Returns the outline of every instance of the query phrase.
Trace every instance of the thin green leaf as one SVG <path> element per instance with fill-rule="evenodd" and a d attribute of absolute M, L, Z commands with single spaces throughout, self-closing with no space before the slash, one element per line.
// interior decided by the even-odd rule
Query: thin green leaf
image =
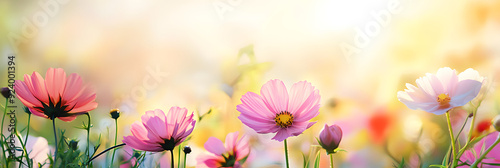
<path fill-rule="evenodd" d="M 319 168 L 320 162 L 320 151 L 318 151 L 316 155 L 315 164 L 314 163 L 314 168 Z"/>
<path fill-rule="evenodd" d="M 451 145 L 450 145 L 446 154 L 444 158 L 443 159 L 441 166 L 446 166 L 448 164 L 450 155 L 451 153 Z"/>
<path fill-rule="evenodd" d="M 336 153 L 340 151 L 345 152 L 348 152 L 346 150 L 339 148 L 338 148 L 333 151 Z"/>
<path fill-rule="evenodd" d="M 243 159 L 239 161 L 240 165 L 243 165 L 246 161 L 248 158 L 248 154 L 247 156 L 243 158 Z"/>
<path fill-rule="evenodd" d="M 406 163 L 405 162 L 404 156 L 403 158 L 402 156 L 401 162 L 398 166 L 398 168 L 404 168 Z"/>
<path fill-rule="evenodd" d="M 465 127 L 466 124 L 469 118 L 467 117 L 462 125 L 460 130 L 456 136 L 456 138 L 454 141 L 456 144 L 458 139 L 459 140 L 460 135 Z M 460 144 L 459 142 L 458 144 Z"/>
<path fill-rule="evenodd" d="M 303 153 L 302 152 L 303 162 L 303 168 L 309 168 L 307 167 L 308 165 L 308 160 L 305 154 Z"/>
<path fill-rule="evenodd" d="M 496 166 L 500 166 L 500 163 L 484 163 L 484 162 L 481 164 L 491 165 Z"/>
<path fill-rule="evenodd" d="M 466 149 L 464 150 L 466 150 L 472 147 L 477 143 L 482 140 L 482 139 L 492 133 L 487 133 L 489 134 L 485 134 L 478 136 L 480 137 L 473 138 L 469 143 Z"/>

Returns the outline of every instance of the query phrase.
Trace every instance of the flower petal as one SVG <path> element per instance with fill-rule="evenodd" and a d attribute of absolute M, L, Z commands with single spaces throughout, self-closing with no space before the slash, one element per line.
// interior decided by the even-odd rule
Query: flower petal
<path fill-rule="evenodd" d="M 207 151 L 212 153 L 216 155 L 221 155 L 226 152 L 226 148 L 224 146 L 223 142 L 220 140 L 214 137 L 210 137 L 205 143 L 204 146 Z"/>
<path fill-rule="evenodd" d="M 146 111 L 145 115 L 141 116 L 142 123 L 145 127 L 146 129 L 162 139 L 168 139 L 167 136 L 165 120 L 165 116 L 162 110 L 157 109 L 153 111 Z"/>
<path fill-rule="evenodd" d="M 75 114 L 74 116 L 62 117 L 56 117 L 63 121 L 67 122 L 74 121 L 72 120 L 76 119 L 77 116 Z"/>
<path fill-rule="evenodd" d="M 324 127 L 320 132 L 319 139 L 321 143 L 323 143 L 325 145 L 329 145 L 333 140 L 333 136 L 332 132 L 329 128 L 327 124 L 326 123 Z"/>
<path fill-rule="evenodd" d="M 66 84 L 66 74 L 62 68 L 56 68 L 58 69 L 50 68 L 46 71 L 45 80 L 46 88 L 50 98 L 52 99 L 52 102 L 58 102 L 60 97 L 62 98 L 63 92 L 65 88 Z"/>
<path fill-rule="evenodd" d="M 294 122 L 293 125 L 287 128 L 286 129 L 288 133 L 292 136 L 297 136 L 301 134 L 310 127 L 316 123 L 317 122 Z"/>
<path fill-rule="evenodd" d="M 433 74 L 428 73 L 425 77 L 422 77 L 416 80 L 416 82 L 419 88 L 426 93 L 431 97 L 435 97 L 440 94 L 445 92 L 442 85 L 438 78 Z"/>
<path fill-rule="evenodd" d="M 437 77 L 440 81 L 443 87 L 443 89 L 445 93 L 449 93 L 455 90 L 455 87 L 458 81 L 458 77 L 455 70 L 450 69 L 452 68 L 446 67 L 444 68 L 440 68 L 437 73 L 436 75 Z"/>
<path fill-rule="evenodd" d="M 172 113 L 172 118 L 174 118 L 175 119 L 170 122 L 168 122 L 169 125 L 174 123 L 172 134 L 173 139 L 174 137 L 178 144 L 179 143 L 183 141 L 192 131 L 194 128 L 195 121 L 193 118 L 194 114 L 192 112 L 190 116 L 186 116 L 188 111 L 186 108 L 172 107 L 167 115 L 168 116 Z M 167 117 L 167 121 L 168 119 L 169 117 Z"/>
<path fill-rule="evenodd" d="M 38 109 L 29 108 L 30 112 L 34 115 L 39 116 L 45 118 L 50 118 L 44 114 L 44 112 Z"/>
<path fill-rule="evenodd" d="M 84 104 L 84 105 L 77 108 L 72 109 L 69 113 L 77 113 L 88 112 L 93 110 L 97 108 L 98 104 L 97 102 L 89 102 L 91 103 Z"/>
<path fill-rule="evenodd" d="M 447 108 L 440 108 L 436 107 L 435 110 L 428 111 L 430 112 L 437 115 L 445 114 L 446 112 L 453 108 L 453 106 L 451 106 Z"/>
<path fill-rule="evenodd" d="M 242 113 L 252 113 L 253 116 L 257 118 L 264 119 L 273 118 L 275 117 L 275 113 L 271 111 L 270 110 L 266 105 L 264 101 L 261 96 L 255 93 L 251 92 L 247 92 L 246 94 L 242 96 L 241 100 L 242 104 L 237 105 L 237 110 Z"/>
<path fill-rule="evenodd" d="M 319 105 L 320 99 L 319 91 L 314 88 L 309 82 L 305 81 L 301 81 L 294 84 L 291 89 L 290 94 L 290 98 L 288 106 L 288 109 L 290 113 L 295 116 L 300 116 L 305 114 L 303 113 L 314 113 L 319 114 L 319 111 L 312 111 L 310 110 L 317 107 L 314 106 Z"/>
<path fill-rule="evenodd" d="M 466 104 L 477 96 L 481 88 L 482 84 L 481 82 L 474 80 L 463 80 L 459 82 L 458 83 L 455 91 L 451 96 L 450 94 L 451 98 L 450 104 L 453 106 L 462 106 Z"/>
<path fill-rule="evenodd" d="M 29 89 L 27 85 L 23 82 L 19 80 L 16 80 L 15 82 L 14 89 L 16 93 L 17 96 L 23 104 L 29 108 L 38 107 L 42 107 L 42 105 L 40 101 L 36 99 Z"/>
<path fill-rule="evenodd" d="M 398 100 L 403 103 L 409 108 L 414 110 L 419 109 L 429 112 L 436 107 L 440 105 L 439 104 L 434 97 L 430 97 L 429 95 L 419 88 L 407 83 L 406 85 L 408 89 L 405 89 L 405 91 L 399 91 L 397 94 Z"/>
<path fill-rule="evenodd" d="M 66 81 L 66 86 L 69 86 L 64 88 L 63 97 L 63 99 L 67 101 L 67 102 L 71 102 L 75 100 L 83 89 L 82 88 L 82 82 L 81 78 L 78 74 L 74 73 L 70 74 Z"/>
<path fill-rule="evenodd" d="M 286 129 L 279 129 L 275 136 L 271 139 L 281 142 L 287 138 L 291 136 Z"/>
<path fill-rule="evenodd" d="M 219 167 L 223 166 L 220 164 L 226 161 L 225 160 L 222 156 L 218 156 L 211 153 L 205 153 L 198 155 L 198 157 L 196 158 L 197 162 L 197 168 L 210 168 Z"/>
<path fill-rule="evenodd" d="M 177 139 L 181 139 L 175 144 L 178 145 L 184 141 L 192 132 L 194 128 L 196 122 L 197 121 L 193 120 L 191 122 L 186 129 L 187 129 L 187 130 L 183 132 L 184 133 L 178 135 Z"/>
<path fill-rule="evenodd" d="M 145 127 L 143 123 L 136 121 L 131 126 L 130 130 L 133 135 L 133 136 L 142 141 L 144 141 L 150 143 L 164 143 L 164 140 L 154 133 L 153 133 Z"/>
<path fill-rule="evenodd" d="M 251 115 L 242 114 L 237 118 L 240 119 L 242 123 L 256 131 L 258 133 L 271 133 L 276 132 L 279 128 L 280 127 L 276 125 L 275 121 L 257 120 L 254 119 L 256 118 L 252 118 Z"/>
<path fill-rule="evenodd" d="M 239 133 L 237 132 L 232 132 L 234 133 L 230 133 L 226 135 L 226 138 L 224 143 L 225 149 L 228 152 L 232 152 L 237 149 L 234 148 L 236 147 Z"/>
<path fill-rule="evenodd" d="M 33 72 L 33 73 L 31 76 L 27 75 L 24 76 L 25 82 L 27 86 L 30 90 L 34 97 L 43 102 L 49 102 L 49 98 L 48 95 L 43 77 L 37 72 Z"/>
<path fill-rule="evenodd" d="M 288 111 L 288 103 L 289 99 L 287 90 L 284 84 L 281 80 L 276 79 L 268 82 L 262 86 L 261 90 L 261 94 L 267 107 L 273 112 L 275 113 L 279 113 L 283 111 Z"/>
<path fill-rule="evenodd" d="M 317 104 L 315 105 L 307 111 L 305 111 L 301 113 L 297 113 L 294 117 L 294 122 L 305 122 L 310 120 L 320 114 L 319 113 L 320 104 Z"/>
<path fill-rule="evenodd" d="M 482 83 L 484 79 L 484 77 L 481 77 L 478 72 L 478 71 L 475 70 L 471 68 L 466 69 L 464 72 L 463 72 L 458 75 L 459 81 L 468 80 L 474 80 L 478 81 Z"/>
<path fill-rule="evenodd" d="M 243 135 L 239 141 L 237 143 L 235 151 L 236 151 L 236 159 L 237 161 L 241 160 L 246 157 L 250 154 L 250 150 L 249 141 L 247 136 Z"/>
<path fill-rule="evenodd" d="M 181 124 L 185 118 L 187 113 L 187 109 L 178 107 L 171 107 L 169 110 L 169 111 L 166 118 L 167 120 L 167 122 L 166 123 L 170 126 L 166 126 L 168 127 L 167 130 L 169 136 L 176 136 L 180 130 L 179 129 L 179 124 Z"/>
<path fill-rule="evenodd" d="M 126 136 L 125 138 L 124 136 L 122 142 L 131 147 L 138 150 L 148 151 L 155 152 L 160 152 L 164 150 L 159 144 L 147 143 L 138 139 L 137 137 L 133 136 Z"/>

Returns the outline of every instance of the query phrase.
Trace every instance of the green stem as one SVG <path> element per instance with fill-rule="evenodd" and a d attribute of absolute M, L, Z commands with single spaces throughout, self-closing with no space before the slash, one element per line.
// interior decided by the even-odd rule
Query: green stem
<path fill-rule="evenodd" d="M 287 139 L 285 139 L 284 142 L 285 155 L 286 161 L 286 168 L 289 168 L 289 163 L 288 152 L 287 143 Z"/>
<path fill-rule="evenodd" d="M 55 146 L 54 159 L 54 163 L 56 162 L 57 158 L 58 146 L 56 130 L 55 126 L 55 122 L 56 118 L 54 116 L 52 119 L 53 127 L 53 131 L 55 139 Z"/>
<path fill-rule="evenodd" d="M 459 139 L 460 135 L 463 131 L 463 129 L 464 129 L 466 124 L 468 120 L 468 117 L 467 117 L 464 122 L 460 128 L 460 129 L 454 141 L 454 143 L 457 143 Z"/>
<path fill-rule="evenodd" d="M 475 121 L 476 117 L 476 114 L 475 114 L 477 110 L 477 109 L 473 111 L 473 115 L 469 131 L 468 137 L 468 141 L 470 141 L 472 139 L 472 135 L 474 128 Z"/>
<path fill-rule="evenodd" d="M 181 148 L 182 144 L 181 143 L 178 147 L 178 168 L 180 168 L 181 153 Z"/>
<path fill-rule="evenodd" d="M 460 158 L 462 155 L 466 150 L 470 144 L 470 143 L 472 140 L 472 134 L 474 129 L 475 121 L 476 117 L 477 107 L 472 111 L 473 117 L 472 115 L 472 120 L 470 126 L 468 135 L 468 139 L 467 139 L 466 143 L 462 149 L 461 148 L 458 154 L 457 153 L 457 158 Z"/>
<path fill-rule="evenodd" d="M 7 160 L 6 154 L 4 146 L 4 142 L 6 142 L 6 137 L 4 140 L 3 136 L 4 138 L 3 133 L 5 114 L 6 116 L 8 102 L 8 98 L 6 98 L 6 102 L 4 107 L 4 111 L 1 124 L 2 124 L 1 126 L 0 135 L 1 133 L 2 144 L 0 144 L 2 148 L 2 155 L 6 164 L 7 168 L 8 167 L 9 163 Z M 10 154 L 10 151 L 9 152 Z"/>
<path fill-rule="evenodd" d="M 90 155 L 90 138 L 89 134 L 90 135 L 91 119 L 90 114 L 88 113 L 84 113 L 86 114 L 88 118 L 87 133 L 87 155 L 89 160 L 91 156 Z"/>
<path fill-rule="evenodd" d="M 479 158 L 475 161 L 471 167 L 472 168 L 476 168 L 478 165 L 486 156 L 500 141 L 500 134 L 499 134 L 495 142 L 479 157 L 481 158 Z"/>
<path fill-rule="evenodd" d="M 456 167 L 458 162 L 456 156 L 457 158 L 457 153 L 454 141 L 454 137 L 452 128 L 449 112 L 450 111 L 446 112 L 446 116 L 449 130 L 451 139 L 452 151 L 453 156 L 452 161 L 452 167 Z"/>
<path fill-rule="evenodd" d="M 24 144 L 27 144 L 29 133 L 30 125 L 30 121 L 31 113 L 28 113 L 28 124 L 26 130 L 27 128 L 27 131 L 25 139 Z M 28 167 L 31 167 L 29 166 L 30 164 L 29 157 L 25 157 L 27 158 Z M 25 145 L 22 146 L 25 147 Z M 25 154 L 28 155 L 28 153 Z M 21 142 L 22 144 L 22 141 Z"/>
<path fill-rule="evenodd" d="M 442 165 L 446 165 L 444 164 L 448 165 L 449 164 L 449 160 L 451 156 L 450 155 L 452 149 L 451 146 L 449 146 L 444 158 L 443 157 L 442 164 Z"/>
<path fill-rule="evenodd" d="M 26 142 L 23 143 L 21 139 L 21 134 L 20 136 L 19 131 L 18 133 L 16 128 L 15 131 L 18 139 L 20 142 L 22 147 L 23 153 L 21 157 L 25 157 L 26 160 L 27 160 L 27 164 L 25 164 L 29 167 L 33 167 L 30 165 L 30 161 L 28 153 L 26 149 Z M 20 165 L 21 165 L 25 163 L 21 163 Z M 25 156 L 24 155 L 25 153 Z"/>
<path fill-rule="evenodd" d="M 125 145 L 123 142 L 122 144 L 116 145 L 105 150 L 93 157 L 89 159 L 89 162 L 88 160 L 87 165 L 89 165 L 91 161 L 103 154 L 109 151 L 109 150 L 117 148 Z"/>
<path fill-rule="evenodd" d="M 174 168 L 174 157 L 173 150 L 174 149 L 170 150 L 171 156 L 171 168 Z"/>
<path fill-rule="evenodd" d="M 27 131 L 25 139 L 24 143 L 25 141 L 25 145 L 27 143 L 29 134 L 30 126 L 30 120 L 31 114 L 28 114 L 28 118 Z"/>
<path fill-rule="evenodd" d="M 333 155 L 334 154 L 329 154 L 330 156 L 330 162 L 331 168 L 334 168 Z"/>
<path fill-rule="evenodd" d="M 186 165 L 187 153 L 183 153 L 185 154 L 184 157 L 185 155 L 184 160 L 184 165 L 183 163 L 184 167 L 185 168 L 186 168 Z"/>
<path fill-rule="evenodd" d="M 115 119 L 115 133 L 114 146 L 116 146 L 117 142 L 117 134 L 118 128 L 117 119 Z M 113 165 L 115 154 L 116 149 L 113 149 L 111 164 L 111 167 L 113 167 Z"/>

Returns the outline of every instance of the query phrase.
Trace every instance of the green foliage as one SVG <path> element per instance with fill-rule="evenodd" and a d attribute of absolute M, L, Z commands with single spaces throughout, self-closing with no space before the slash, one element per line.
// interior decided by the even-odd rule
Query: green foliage
<path fill-rule="evenodd" d="M 72 142 L 65 135 L 65 131 L 61 131 L 60 134 L 61 135 L 59 139 L 58 148 L 57 159 L 55 159 L 55 162 L 51 161 L 51 165 L 55 167 L 70 167 L 68 168 L 77 167 L 83 167 L 84 165 L 82 161 L 86 160 L 86 157 L 78 148 L 74 149 L 74 147 L 71 147 L 69 142 Z M 54 160 L 52 159 L 50 155 L 50 160 Z M 73 145 L 75 144 L 70 144 Z"/>
<path fill-rule="evenodd" d="M 314 168 L 319 168 L 320 166 L 320 157 L 321 155 L 319 150 L 316 155 L 315 163 L 314 164 Z"/>
<path fill-rule="evenodd" d="M 406 165 L 404 157 L 401 159 L 401 162 L 398 166 L 398 168 L 405 168 L 405 164 Z"/>
<path fill-rule="evenodd" d="M 304 153 L 302 153 L 303 159 L 303 168 L 308 168 L 309 161 L 307 157 Z"/>

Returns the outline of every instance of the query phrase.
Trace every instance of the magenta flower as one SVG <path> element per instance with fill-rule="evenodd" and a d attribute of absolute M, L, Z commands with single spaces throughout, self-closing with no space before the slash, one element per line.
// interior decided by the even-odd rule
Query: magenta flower
<path fill-rule="evenodd" d="M 95 101 L 96 96 L 95 92 L 82 84 L 82 81 L 79 75 L 75 73 L 70 74 L 68 78 L 66 78 L 66 74 L 63 69 L 59 68 L 55 69 L 50 67 L 46 72 L 45 79 L 37 72 L 35 72 L 30 76 L 26 74 L 24 76 L 24 81 L 16 80 L 14 88 L 18 98 L 27 107 L 28 107 L 32 114 L 53 120 L 53 119 L 58 118 L 67 122 L 74 120 L 77 115 L 85 114 L 96 108 L 98 104 Z"/>
<path fill-rule="evenodd" d="M 187 136 L 190 135 L 196 122 L 193 118 L 193 114 L 187 116 L 188 111 L 186 108 L 172 107 L 166 116 L 162 110 L 158 109 L 151 111 L 147 111 L 141 118 L 142 122 L 137 121 L 133 123 L 130 129 L 133 135 L 124 137 L 122 142 L 131 147 L 138 150 L 154 152 L 159 152 L 167 150 L 172 150 L 186 139 Z"/>
<path fill-rule="evenodd" d="M 320 132 L 319 139 L 318 143 L 326 150 L 328 154 L 334 153 L 336 152 L 335 149 L 337 149 L 339 145 L 342 138 L 342 132 L 341 128 L 337 125 L 333 124 L 335 125 L 328 126 L 326 123 L 322 131 Z"/>
<path fill-rule="evenodd" d="M 491 145 L 493 145 L 499 133 L 497 132 L 493 132 L 485 137 L 477 143 L 474 146 L 474 147 L 464 152 L 464 153 L 460 158 L 460 160 L 459 165 L 462 163 L 465 163 L 464 166 L 459 166 L 460 167 L 468 167 L 474 163 Z M 493 165 L 498 164 L 500 164 L 500 145 L 496 145 L 477 166 L 485 168 L 490 167 L 498 167 Z"/>
<path fill-rule="evenodd" d="M 407 89 L 404 91 L 400 91 L 396 94 L 399 100 L 411 109 L 421 109 L 425 111 L 439 115 L 443 114 L 452 108 L 462 106 L 466 104 L 477 96 L 481 88 L 483 80 L 483 77 L 479 76 L 478 72 L 470 68 L 457 75 L 455 70 L 445 67 L 438 70 L 437 74 L 429 74 L 416 80 L 417 87 L 411 84 L 406 83 Z"/>
<path fill-rule="evenodd" d="M 244 136 L 238 141 L 238 132 L 233 133 L 229 133 L 226 137 L 225 143 L 218 139 L 214 137 L 209 138 L 204 145 L 205 149 L 209 152 L 199 155 L 197 158 L 197 167 L 241 167 L 246 160 L 250 152 L 250 148 L 249 146 L 248 139 Z"/>
<path fill-rule="evenodd" d="M 242 104 L 237 105 L 237 110 L 242 114 L 238 117 L 242 122 L 242 123 L 253 129 L 258 133 L 266 134 L 267 133 L 277 133 L 272 139 L 279 141 L 282 141 L 289 137 L 299 135 L 314 124 L 316 122 L 309 122 L 309 120 L 315 117 L 319 114 L 319 106 L 320 98 L 319 91 L 314 88 L 309 82 L 303 81 L 294 84 L 289 93 L 282 81 L 276 79 L 270 81 L 263 85 L 260 91 L 261 95 L 252 92 L 248 92 L 241 97 Z"/>

